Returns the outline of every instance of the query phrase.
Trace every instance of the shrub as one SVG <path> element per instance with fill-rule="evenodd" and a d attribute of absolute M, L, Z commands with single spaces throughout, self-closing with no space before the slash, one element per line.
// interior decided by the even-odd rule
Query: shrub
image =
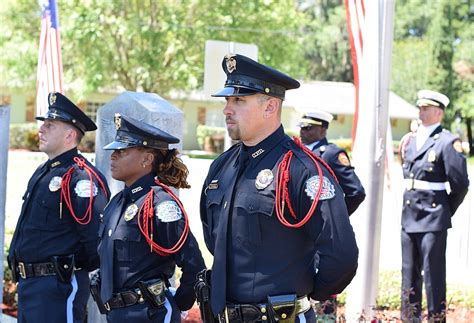
<path fill-rule="evenodd" d="M 38 127 L 36 123 L 27 123 L 23 124 L 10 124 L 10 148 L 25 149 L 33 151 L 38 151 L 38 146 L 39 142 L 38 135 Z"/>
<path fill-rule="evenodd" d="M 79 145 L 78 144 L 78 149 L 82 152 L 95 152 L 95 146 L 96 132 L 94 131 L 89 131 L 91 132 L 86 132 Z"/>
<path fill-rule="evenodd" d="M 214 140 L 223 140 L 225 135 L 225 131 L 226 131 L 224 127 L 215 127 L 202 125 L 198 125 L 198 126 L 196 130 L 196 136 L 198 144 L 200 148 L 206 150 L 205 144 L 206 140 L 212 147 L 213 145 Z"/>

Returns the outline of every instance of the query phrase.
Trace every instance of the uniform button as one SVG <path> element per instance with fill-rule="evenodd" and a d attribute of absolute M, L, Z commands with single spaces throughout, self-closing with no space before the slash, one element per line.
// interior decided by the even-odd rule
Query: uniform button
<path fill-rule="evenodd" d="M 283 314 L 281 315 L 282 319 L 286 319 L 287 315 L 285 313 L 281 313 Z"/>
<path fill-rule="evenodd" d="M 109 238 L 112 234 L 112 230 L 110 229 L 109 229 L 108 234 Z"/>
<path fill-rule="evenodd" d="M 263 321 L 266 321 L 267 320 L 267 316 L 265 315 L 263 315 L 262 318 Z"/>
<path fill-rule="evenodd" d="M 432 207 L 435 208 L 436 207 L 436 203 L 432 203 Z"/>
<path fill-rule="evenodd" d="M 62 267 L 64 267 L 64 269 L 68 269 L 70 267 L 66 264 Z"/>
<path fill-rule="evenodd" d="M 410 200 L 407 200 L 406 203 L 408 205 L 410 205 Z"/>
<path fill-rule="evenodd" d="M 250 210 L 254 210 L 254 206 L 252 205 L 250 205 L 249 208 Z"/>
<path fill-rule="evenodd" d="M 410 173 L 409 175 L 411 179 L 412 178 L 414 177 L 414 173 Z"/>
<path fill-rule="evenodd" d="M 262 313 L 266 313 L 266 308 L 264 307 L 262 307 L 261 310 Z"/>
<path fill-rule="evenodd" d="M 227 201 L 225 201 L 224 204 L 224 209 L 225 209 L 227 205 Z"/>
<path fill-rule="evenodd" d="M 429 167 L 428 171 L 429 170 L 430 173 L 433 169 L 432 167 Z"/>

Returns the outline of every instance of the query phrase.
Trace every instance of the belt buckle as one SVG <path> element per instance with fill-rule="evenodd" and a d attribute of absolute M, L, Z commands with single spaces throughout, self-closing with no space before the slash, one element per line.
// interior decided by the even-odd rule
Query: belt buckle
<path fill-rule="evenodd" d="M 25 266 L 23 262 L 19 262 L 18 265 L 18 270 L 21 278 L 26 279 L 26 275 Z"/>

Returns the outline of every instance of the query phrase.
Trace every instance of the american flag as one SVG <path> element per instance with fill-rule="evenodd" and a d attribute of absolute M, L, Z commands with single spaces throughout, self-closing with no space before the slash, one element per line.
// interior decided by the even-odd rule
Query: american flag
<path fill-rule="evenodd" d="M 351 53 L 353 68 L 355 92 L 355 109 L 353 126 L 352 131 L 352 141 L 354 144 L 356 137 L 359 113 L 359 77 L 360 73 L 359 68 L 361 66 L 364 43 L 363 34 L 365 19 L 365 11 L 364 0 L 345 0 L 346 18 L 349 35 L 349 39 L 351 48 Z"/>
<path fill-rule="evenodd" d="M 64 93 L 62 62 L 58 13 L 56 2 L 55 0 L 44 0 L 40 2 L 42 10 L 41 33 L 40 35 L 37 74 L 37 88 L 36 97 L 37 115 L 44 115 L 48 108 L 47 98 L 49 93 L 55 91 Z"/>

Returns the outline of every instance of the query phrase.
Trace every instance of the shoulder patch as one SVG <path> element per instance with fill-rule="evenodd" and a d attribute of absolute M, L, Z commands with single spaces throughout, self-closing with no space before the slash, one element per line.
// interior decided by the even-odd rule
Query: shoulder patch
<path fill-rule="evenodd" d="M 338 155 L 338 159 L 341 164 L 345 166 L 351 166 L 350 161 L 348 157 L 345 152 L 340 152 Z"/>
<path fill-rule="evenodd" d="M 156 217 L 163 222 L 172 222 L 180 220 L 182 217 L 182 212 L 180 208 L 175 201 L 166 201 L 159 204 L 156 209 Z"/>
<path fill-rule="evenodd" d="M 307 180 L 306 183 L 305 193 L 312 199 L 310 200 L 314 200 L 319 189 L 319 184 L 320 180 L 319 175 L 315 175 Z M 334 186 L 326 176 L 324 176 L 323 179 L 323 185 L 322 190 L 320 196 L 320 200 L 324 200 L 331 199 L 335 196 L 335 190 Z"/>
<path fill-rule="evenodd" d="M 463 153 L 463 149 L 462 144 L 460 139 L 458 139 L 453 142 L 453 147 L 457 152 L 462 153 Z"/>
<path fill-rule="evenodd" d="M 98 189 L 94 182 L 92 182 L 89 180 L 81 180 L 76 183 L 75 189 L 74 189 L 77 196 L 84 198 L 89 198 L 91 195 L 91 190 L 92 192 L 92 196 L 96 196 L 98 192 Z"/>

